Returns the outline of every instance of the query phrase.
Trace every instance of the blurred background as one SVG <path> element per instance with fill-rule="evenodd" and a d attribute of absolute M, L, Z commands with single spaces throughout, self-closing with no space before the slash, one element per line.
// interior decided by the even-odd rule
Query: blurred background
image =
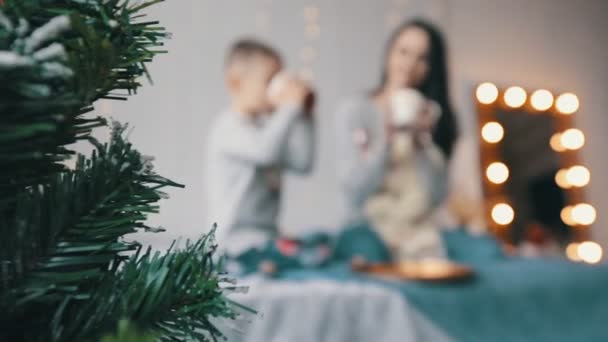
<path fill-rule="evenodd" d="M 579 98 L 580 107 L 570 123 L 585 134 L 585 145 L 578 152 L 578 161 L 591 172 L 591 181 L 585 188 L 585 200 L 596 208 L 597 218 L 591 228 L 592 239 L 608 244 L 607 217 L 601 213 L 608 211 L 607 181 L 608 165 L 605 148 L 608 144 L 608 117 L 604 114 L 608 104 L 605 94 L 608 84 L 608 46 L 604 35 L 608 30 L 608 2 L 601 0 L 572 1 L 562 0 L 453 0 L 292 0 L 288 1 L 268 0 L 180 0 L 166 2 L 150 9 L 150 17 L 161 21 L 174 36 L 167 43 L 168 55 L 160 56 L 150 67 L 156 85 L 143 87 L 140 94 L 126 102 L 101 102 L 96 109 L 101 113 L 128 122 L 135 128 L 130 138 L 143 153 L 154 155 L 159 173 L 186 185 L 186 189 L 170 191 L 171 199 L 161 203 L 161 214 L 154 217 L 152 222 L 168 229 L 164 234 L 142 234 L 140 239 L 160 249 L 168 247 L 172 240 L 181 237 L 196 237 L 210 229 L 205 225 L 204 166 L 205 143 L 209 124 L 228 101 L 223 82 L 222 67 L 226 49 L 236 39 L 243 36 L 259 37 L 276 46 L 283 53 L 288 69 L 300 71 L 311 77 L 320 96 L 317 110 L 319 147 L 314 173 L 308 177 L 288 176 L 284 199 L 282 226 L 286 231 L 295 233 L 311 227 L 336 229 L 341 206 L 336 185 L 334 141 L 334 116 L 338 103 L 348 97 L 368 90 L 377 84 L 383 47 L 389 32 L 403 20 L 412 17 L 427 18 L 443 30 L 449 49 L 451 95 L 459 120 L 462 136 L 475 142 L 466 150 L 467 160 L 457 167 L 455 178 L 467 185 L 471 192 L 481 194 L 483 174 L 480 158 L 480 126 L 475 89 L 482 82 L 491 82 L 501 87 L 516 85 L 530 92 L 542 88 L 558 94 L 571 91 Z"/>

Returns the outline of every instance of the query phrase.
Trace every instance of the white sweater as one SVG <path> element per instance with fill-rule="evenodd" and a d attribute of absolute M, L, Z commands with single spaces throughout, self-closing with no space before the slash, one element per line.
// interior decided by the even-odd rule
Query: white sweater
<path fill-rule="evenodd" d="M 439 227 L 434 221 L 432 215 L 444 199 L 446 194 L 446 167 L 441 154 L 431 141 L 422 149 L 412 147 L 412 135 L 405 133 L 398 133 L 394 141 L 388 141 L 385 132 L 383 113 L 379 112 L 369 98 L 361 97 L 344 103 L 337 113 L 336 120 L 336 135 L 339 160 L 338 167 L 338 176 L 347 207 L 346 224 L 356 224 L 362 222 L 370 222 L 387 243 L 400 248 L 400 255 L 419 256 L 443 256 L 443 250 L 439 234 Z M 362 149 L 358 140 L 364 135 L 367 147 Z M 395 149 L 400 137 L 404 147 Z"/>
<path fill-rule="evenodd" d="M 277 222 L 280 202 L 281 172 L 287 170 L 300 173 L 307 173 L 312 169 L 314 157 L 314 126 L 312 120 L 303 117 L 299 107 L 285 107 L 272 114 L 258 119 L 252 119 L 233 111 L 222 112 L 212 126 L 208 139 L 206 194 L 207 192 L 209 222 L 218 224 L 217 241 L 230 254 L 237 254 L 249 248 L 258 246 L 278 234 Z"/>

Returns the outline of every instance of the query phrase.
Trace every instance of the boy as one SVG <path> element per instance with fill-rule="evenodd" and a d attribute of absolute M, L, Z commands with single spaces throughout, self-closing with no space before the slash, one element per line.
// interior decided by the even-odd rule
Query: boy
<path fill-rule="evenodd" d="M 220 115 L 212 127 L 208 141 L 207 182 L 209 213 L 211 221 L 218 224 L 217 238 L 220 246 L 231 256 L 237 256 L 252 249 L 259 249 L 278 236 L 277 220 L 279 211 L 281 174 L 284 170 L 305 174 L 311 172 L 314 156 L 314 137 L 312 117 L 312 90 L 301 81 L 291 78 L 284 78 L 280 88 L 270 97 L 268 89 L 272 80 L 282 69 L 281 57 L 273 48 L 255 40 L 240 40 L 231 47 L 225 63 L 225 80 L 230 96 L 230 108 Z"/>

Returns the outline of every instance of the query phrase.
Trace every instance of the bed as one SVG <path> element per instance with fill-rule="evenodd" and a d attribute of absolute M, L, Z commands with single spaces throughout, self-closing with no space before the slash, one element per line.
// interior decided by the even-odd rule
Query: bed
<path fill-rule="evenodd" d="M 460 261 L 472 266 L 476 272 L 475 278 L 467 282 L 435 284 L 413 282 L 381 280 L 352 272 L 348 264 L 336 263 L 317 270 L 294 270 L 283 273 L 279 279 L 264 279 L 257 276 L 243 279 L 242 283 L 250 286 L 250 292 L 234 297 L 240 302 L 257 309 L 260 314 L 239 320 L 229 331 L 229 341 L 256 342 L 313 341 L 317 342 L 366 341 L 439 341 L 553 341 L 608 341 L 608 264 L 588 265 L 570 262 L 564 259 L 525 259 L 517 257 L 490 256 L 486 253 L 474 253 L 481 241 L 469 242 L 467 256 L 460 255 Z"/>

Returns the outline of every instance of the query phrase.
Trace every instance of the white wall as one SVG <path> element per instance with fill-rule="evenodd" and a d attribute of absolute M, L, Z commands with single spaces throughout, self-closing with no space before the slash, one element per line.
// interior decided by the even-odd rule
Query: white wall
<path fill-rule="evenodd" d="M 102 108 L 118 119 L 131 122 L 136 128 L 131 139 L 143 153 L 156 155 L 158 172 L 188 186 L 185 190 L 170 191 L 171 199 L 163 202 L 161 215 L 152 219 L 153 223 L 165 225 L 170 232 L 143 238 L 158 247 L 166 246 L 170 240 L 179 236 L 194 237 L 208 229 L 201 224 L 204 220 L 203 153 L 208 124 L 227 101 L 222 82 L 221 66 L 226 47 L 238 36 L 254 34 L 266 38 L 282 50 L 290 67 L 299 68 L 299 50 L 305 45 L 303 7 L 315 4 L 319 6 L 321 34 L 317 44 L 318 57 L 313 66 L 319 92 L 320 152 L 314 174 L 308 178 L 289 178 L 285 198 L 283 225 L 290 232 L 313 226 L 336 226 L 339 199 L 334 183 L 333 112 L 340 99 L 373 86 L 377 82 L 381 49 L 389 31 L 389 9 L 404 6 L 399 16 L 423 15 L 435 19 L 446 32 L 451 52 L 453 98 L 467 134 L 476 134 L 471 94 L 472 84 L 487 79 L 503 85 L 518 84 L 529 88 L 542 87 L 557 91 L 572 91 L 579 95 L 582 103 L 576 122 L 588 136 L 583 155 L 593 174 L 590 196 L 600 215 L 596 228 L 597 237 L 608 242 L 608 233 L 604 228 L 608 222 L 603 213 L 608 211 L 608 196 L 601 196 L 607 181 L 599 176 L 608 173 L 608 165 L 603 148 L 608 142 L 605 134 L 608 124 L 604 111 L 608 106 L 608 99 L 605 95 L 608 84 L 608 49 L 605 34 L 608 30 L 608 2 L 600 0 L 573 1 L 567 0 L 444 0 L 425 1 L 403 0 L 291 0 L 287 1 L 269 0 L 172 0 L 151 9 L 150 16 L 161 21 L 174 35 L 167 45 L 170 54 L 158 57 L 151 67 L 155 85 L 145 87 L 127 103 L 103 104 Z"/>

